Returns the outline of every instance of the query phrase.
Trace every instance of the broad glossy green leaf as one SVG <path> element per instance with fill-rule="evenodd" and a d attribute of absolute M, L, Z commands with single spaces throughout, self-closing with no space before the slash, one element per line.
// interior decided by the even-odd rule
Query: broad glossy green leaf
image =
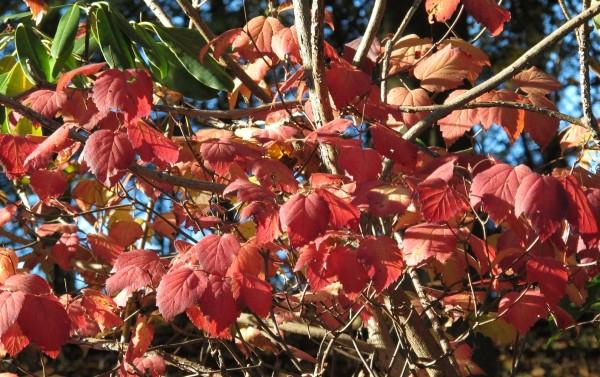
<path fill-rule="evenodd" d="M 8 96 L 15 96 L 20 94 L 31 88 L 34 84 L 29 80 L 22 67 L 18 62 L 14 61 L 12 67 L 6 72 L 0 74 L 0 94 Z M 11 57 L 7 57 L 2 59 L 4 62 L 6 58 L 15 59 Z"/>
<path fill-rule="evenodd" d="M 155 54 L 163 55 L 166 58 L 168 69 L 165 76 L 162 76 L 160 72 L 152 61 L 152 57 L 148 55 L 151 64 L 150 68 L 157 80 L 163 85 L 182 94 L 187 97 L 198 99 L 206 99 L 215 97 L 218 92 L 214 89 L 207 86 L 200 82 L 185 69 L 177 58 L 164 43 L 160 42 L 156 46 Z"/>
<path fill-rule="evenodd" d="M 37 82 L 43 80 L 50 82 L 53 80 L 51 64 L 50 58 L 45 47 L 42 43 L 39 35 L 35 33 L 32 27 L 21 24 L 16 28 L 15 35 L 15 44 L 19 61 L 25 71 L 29 77 L 31 81 Z"/>
<path fill-rule="evenodd" d="M 80 9 L 78 5 L 74 3 L 60 19 L 51 47 L 51 55 L 55 60 L 53 68 L 53 72 L 55 76 L 63 66 L 65 61 L 69 58 L 73 50 L 75 38 L 79 23 L 80 13 Z"/>
<path fill-rule="evenodd" d="M 104 7 L 100 6 L 94 8 L 92 30 L 94 36 L 98 42 L 102 53 L 106 61 L 111 68 L 133 68 L 135 64 L 134 56 L 131 47 L 131 42 L 111 21 Z"/>
<path fill-rule="evenodd" d="M 152 29 L 171 51 L 190 74 L 203 84 L 214 89 L 227 91 L 231 91 L 234 86 L 232 78 L 226 72 L 212 57 L 206 56 L 202 64 L 199 60 L 199 53 L 204 44 L 201 35 L 196 31 L 192 29 L 182 28 L 167 28 L 148 23 L 143 24 Z"/>

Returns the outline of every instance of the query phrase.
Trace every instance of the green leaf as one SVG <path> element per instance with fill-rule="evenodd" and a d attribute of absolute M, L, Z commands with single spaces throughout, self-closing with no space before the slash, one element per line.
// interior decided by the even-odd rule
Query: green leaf
<path fill-rule="evenodd" d="M 158 77 L 157 81 L 163 85 L 182 94 L 187 97 L 198 99 L 206 99 L 215 97 L 218 91 L 209 87 L 200 82 L 183 67 L 177 58 L 163 42 L 156 44 L 155 54 L 159 54 L 165 56 L 167 62 L 168 68 L 167 72 L 165 76 L 159 76 L 160 72 L 153 63 L 150 68 L 154 75 Z M 148 55 L 149 59 L 152 64 L 152 57 Z"/>
<path fill-rule="evenodd" d="M 36 125 L 27 118 L 23 116 L 19 119 L 15 125 L 11 125 L 10 118 L 11 110 L 5 112 L 5 118 L 2 124 L 2 133 L 5 134 L 24 136 L 28 135 L 41 136 L 42 134 L 42 127 Z"/>
<path fill-rule="evenodd" d="M 21 94 L 35 85 L 29 80 L 22 67 L 19 63 L 15 61 L 10 69 L 6 72 L 0 74 L 0 94 L 12 97 Z M 15 59 L 9 56 L 0 60 L 3 64 L 9 58 L 13 60 Z"/>
<path fill-rule="evenodd" d="M 56 74 L 62 68 L 63 64 L 70 56 L 74 46 L 74 42 L 79 23 L 80 13 L 80 7 L 75 3 L 60 19 L 51 47 L 51 55 L 56 61 L 53 68 L 53 72 Z"/>
<path fill-rule="evenodd" d="M 167 28 L 148 23 L 143 24 L 153 29 L 158 36 L 178 59 L 181 64 L 192 76 L 205 85 L 214 89 L 227 91 L 231 91 L 234 86 L 233 80 L 219 64 L 211 56 L 206 56 L 202 65 L 199 60 L 199 53 L 204 44 L 202 37 L 196 30 L 184 28 Z"/>
<path fill-rule="evenodd" d="M 18 57 L 23 69 L 29 77 L 31 81 L 36 82 L 43 80 L 50 82 L 54 80 L 53 79 L 50 58 L 40 38 L 31 27 L 21 24 L 16 28 L 15 35 L 15 43 Z"/>
<path fill-rule="evenodd" d="M 111 68 L 131 68 L 135 67 L 135 62 L 131 48 L 131 41 L 123 35 L 117 27 L 111 21 L 106 11 L 101 5 L 94 9 L 93 16 L 92 32 L 99 44 L 102 53 L 106 61 Z"/>

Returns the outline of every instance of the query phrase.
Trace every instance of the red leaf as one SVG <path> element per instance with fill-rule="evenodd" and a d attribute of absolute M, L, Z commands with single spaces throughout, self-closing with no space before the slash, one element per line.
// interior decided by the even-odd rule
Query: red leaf
<path fill-rule="evenodd" d="M 341 228 L 347 226 L 351 228 L 355 228 L 359 220 L 360 214 L 359 210 L 355 206 L 330 192 L 324 189 L 316 189 L 315 191 L 327 204 L 331 216 L 329 222 L 335 228 Z"/>
<path fill-rule="evenodd" d="M 531 174 L 531 170 L 526 165 L 519 165 L 514 168 L 509 165 L 500 163 L 474 176 L 470 191 L 471 205 L 476 208 L 481 203 L 485 209 L 496 222 L 502 222 L 506 217 L 514 208 L 516 192 L 524 178 Z"/>
<path fill-rule="evenodd" d="M 237 192 L 237 200 L 242 202 L 265 201 L 272 201 L 274 197 L 273 193 L 262 186 L 255 184 L 244 178 L 238 178 L 227 186 L 223 192 L 223 195 L 228 196 L 232 194 Z"/>
<path fill-rule="evenodd" d="M 25 164 L 26 159 L 36 148 L 38 144 L 29 138 L 3 134 L 5 135 L 0 135 L 0 162 L 4 167 L 5 174 L 11 179 L 22 177 L 27 171 Z"/>
<path fill-rule="evenodd" d="M 0 227 L 4 226 L 6 224 L 11 221 L 11 220 L 15 215 L 17 211 L 17 206 L 13 204 L 10 204 L 2 208 L 0 208 Z"/>
<path fill-rule="evenodd" d="M 213 55 L 216 60 L 220 59 L 221 57 L 232 44 L 243 32 L 241 28 L 235 28 L 224 32 L 220 35 L 214 38 L 202 48 L 199 54 L 199 58 L 200 62 L 204 63 L 204 58 L 210 47 L 214 45 Z"/>
<path fill-rule="evenodd" d="M 281 235 L 281 233 L 278 209 L 272 202 L 261 202 L 255 201 L 244 207 L 240 213 L 240 217 L 244 219 L 252 216 L 257 226 L 256 235 L 256 240 L 260 243 L 264 243 L 272 241 Z"/>
<path fill-rule="evenodd" d="M 45 352 L 58 352 L 63 344 L 67 342 L 69 338 L 70 322 L 68 315 L 63 307 L 55 296 L 42 296 L 26 295 L 26 297 L 19 315 L 18 322 L 24 334 L 28 337 L 30 341 L 36 344 Z"/>
<path fill-rule="evenodd" d="M 61 196 L 68 187 L 68 181 L 64 174 L 60 171 L 36 170 L 30 175 L 30 185 L 37 196 L 43 201 L 52 198 L 57 198 Z"/>
<path fill-rule="evenodd" d="M 39 14 L 40 15 L 42 15 L 46 13 L 48 9 L 48 4 L 43 0 L 23 0 L 30 9 L 33 17 L 32 18 L 36 20 L 40 20 Z"/>
<path fill-rule="evenodd" d="M 57 153 L 69 147 L 73 143 L 69 138 L 69 131 L 72 125 L 67 123 L 61 126 L 42 142 L 36 146 L 32 152 L 28 155 L 24 162 L 28 169 L 40 169 L 46 167 L 50 159 L 52 154 Z"/>
<path fill-rule="evenodd" d="M 273 17 L 258 16 L 252 19 L 244 26 L 243 31 L 237 39 L 232 44 L 232 49 L 243 49 L 244 52 L 249 50 L 253 52 L 247 55 L 253 55 L 257 53 L 262 54 L 273 52 L 272 47 L 272 39 L 275 34 L 284 27 L 278 19 Z"/>
<path fill-rule="evenodd" d="M 175 143 L 160 132 L 149 125 L 141 119 L 137 119 L 127 124 L 127 134 L 133 147 L 140 156 L 143 161 L 157 163 L 161 165 L 168 164 L 173 164 L 179 160 L 179 148 Z"/>
<path fill-rule="evenodd" d="M 451 146 L 476 124 L 479 122 L 477 118 L 477 109 L 464 109 L 454 111 L 445 117 L 439 120 L 438 122 L 443 137 L 447 147 Z M 462 94 L 467 90 L 460 89 L 451 92 L 445 102 L 446 104 Z"/>
<path fill-rule="evenodd" d="M 481 71 L 482 66 L 467 53 L 459 48 L 454 48 L 449 44 L 418 63 L 414 69 L 414 74 L 417 79 L 421 80 L 421 87 L 432 92 L 441 92 L 458 87 L 463 83 L 463 80 L 467 80 L 473 83 Z"/>
<path fill-rule="evenodd" d="M 0 285 L 4 283 L 9 277 L 14 275 L 17 273 L 18 263 L 18 258 L 16 253 L 13 249 L 8 249 L 0 248 Z"/>
<path fill-rule="evenodd" d="M 388 93 L 387 98 L 387 102 L 393 105 L 409 107 L 418 106 L 425 106 L 432 105 L 431 99 L 425 90 L 420 88 L 409 90 L 401 86 L 390 89 Z M 410 127 L 425 117 L 429 113 L 425 112 L 413 113 L 405 112 L 402 115 L 403 122 L 409 127 Z"/>
<path fill-rule="evenodd" d="M 13 275 L 6 280 L 2 288 L 9 290 L 16 291 L 20 291 L 27 294 L 34 295 L 47 295 L 51 294 L 51 290 L 48 282 L 38 275 L 32 274 L 26 274 L 22 273 L 22 274 Z"/>
<path fill-rule="evenodd" d="M 588 199 L 574 176 L 570 175 L 563 178 L 561 182 L 569 198 L 569 204 L 567 207 L 567 219 L 575 228 L 577 232 L 581 235 L 584 240 L 588 241 L 597 238 L 600 231 L 598 222 L 588 200 Z"/>
<path fill-rule="evenodd" d="M 313 290 L 317 291 L 321 290 L 333 282 L 332 278 L 334 274 L 331 269 L 329 270 L 326 269 L 326 260 L 328 255 L 329 254 L 320 249 L 324 248 L 321 243 L 318 250 L 314 243 L 311 243 L 301 248 L 299 257 L 294 268 L 295 271 L 299 271 L 306 267 L 306 276 Z"/>
<path fill-rule="evenodd" d="M 144 355 L 150 346 L 154 337 L 154 329 L 150 323 L 149 318 L 142 315 L 137 317 L 133 335 L 126 353 L 125 359 L 129 361 Z"/>
<path fill-rule="evenodd" d="M 560 123 L 559 119 L 538 112 L 530 111 L 525 111 L 525 130 L 542 149 L 545 149 L 555 137 Z M 531 94 L 527 97 L 521 98 L 521 102 L 534 105 L 541 108 L 557 111 L 557 109 L 554 103 L 545 96 L 538 94 Z"/>
<path fill-rule="evenodd" d="M 504 23 L 510 21 L 512 15 L 508 11 L 498 6 L 495 0 L 462 0 L 465 9 L 480 23 L 487 27 L 490 32 L 493 36 L 496 36 L 502 32 L 504 27 Z"/>
<path fill-rule="evenodd" d="M 25 294 L 18 291 L 14 292 L 8 291 L 0 292 L 0 337 L 16 322 L 25 300 Z"/>
<path fill-rule="evenodd" d="M 327 258 L 328 269 L 330 266 L 334 274 L 337 275 L 338 279 L 342 284 L 346 292 L 353 295 L 358 294 L 365 288 L 369 280 L 369 277 L 362 262 L 358 260 L 357 251 L 344 247 L 337 247 L 330 252 Z"/>
<path fill-rule="evenodd" d="M 211 274 L 224 276 L 233 262 L 241 247 L 236 237 L 231 234 L 225 234 L 222 236 L 211 234 L 201 239 L 190 251 L 195 253 L 203 270 Z"/>
<path fill-rule="evenodd" d="M 544 95 L 560 89 L 561 85 L 555 78 L 536 67 L 532 66 L 526 70 L 522 71 L 515 75 L 511 81 L 512 84 L 518 87 L 525 92 L 529 94 L 535 94 Z"/>
<path fill-rule="evenodd" d="M 21 102 L 37 112 L 48 118 L 53 118 L 62 107 L 68 98 L 66 94 L 62 92 L 57 92 L 45 89 L 41 89 L 27 95 L 27 96 L 23 98 Z"/>
<path fill-rule="evenodd" d="M 533 291 L 528 291 L 521 297 L 521 293 L 517 292 L 511 292 L 505 295 L 500 301 L 498 309 L 500 313 L 507 312 L 503 317 L 508 322 L 514 326 L 521 335 L 526 334 L 533 325 L 540 319 L 547 317 L 549 312 L 544 298 L 539 292 Z"/>
<path fill-rule="evenodd" d="M 22 331 L 18 325 L 18 323 L 14 323 L 0 338 L 0 353 L 3 347 L 7 351 L 9 355 L 14 356 L 23 350 L 30 342 L 28 338 L 22 333 Z M 9 376 L 4 376 L 0 372 L 0 377 L 12 377 L 10 376 L 19 377 L 15 374 L 16 375 L 9 374 Z"/>
<path fill-rule="evenodd" d="M 106 280 L 106 287 L 107 291 L 110 295 L 114 295 L 126 288 L 130 292 L 149 286 L 156 287 L 165 273 L 165 268 L 163 263 L 155 252 L 146 250 L 136 250 L 120 254 L 115 262 L 114 269 L 116 273 Z"/>
<path fill-rule="evenodd" d="M 133 360 L 133 364 L 136 370 L 141 372 L 143 376 L 156 377 L 160 377 L 166 375 L 166 364 L 164 360 L 161 356 L 157 355 L 152 355 L 145 357 L 137 358 Z M 138 376 L 138 373 L 133 374 Z"/>
<path fill-rule="evenodd" d="M 215 275 L 210 275 L 208 281 L 208 286 L 201 300 L 199 305 L 205 320 L 205 325 L 204 330 L 213 336 L 217 336 L 222 333 L 236 320 L 240 313 L 232 293 L 231 285 L 228 278 Z"/>
<path fill-rule="evenodd" d="M 124 174 L 124 170 L 133 162 L 134 156 L 134 152 L 128 137 L 125 133 L 115 133 L 109 130 L 101 130 L 93 133 L 88 139 L 82 153 L 84 161 L 90 166 L 91 172 L 95 174 L 99 181 L 112 188 Z"/>
<path fill-rule="evenodd" d="M 449 220 L 459 213 L 464 213 L 468 208 L 463 195 L 441 178 L 428 179 L 419 184 L 417 188 L 421 204 L 421 208 L 424 218 L 429 222 L 444 222 Z"/>
<path fill-rule="evenodd" d="M 433 259 L 443 263 L 451 257 L 455 253 L 457 243 L 456 236 L 448 226 L 431 224 L 420 224 L 408 228 L 405 233 L 403 243 L 404 257 L 408 266 L 416 266 L 428 260 Z"/>
<path fill-rule="evenodd" d="M 127 119 L 132 119 L 149 115 L 151 111 L 153 90 L 152 81 L 147 71 L 130 69 L 125 71 L 111 69 L 103 72 L 96 80 L 92 92 L 93 101 L 101 112 L 116 111 L 125 113 Z"/>
<path fill-rule="evenodd" d="M 538 283 L 541 291 L 550 304 L 558 304 L 558 301 L 565 295 L 568 282 L 568 272 L 562 263 L 551 258 L 539 257 L 531 257 L 527 263 L 527 282 L 532 283 Z"/>
<path fill-rule="evenodd" d="M 101 63 L 97 63 L 85 65 L 72 70 L 63 74 L 57 82 L 56 89 L 57 92 L 63 91 L 64 89 L 75 76 L 79 75 L 83 75 L 87 76 L 92 75 L 98 72 L 103 69 L 107 64 L 103 62 Z"/>
<path fill-rule="evenodd" d="M 358 183 L 366 182 L 376 180 L 381 170 L 382 157 L 376 150 L 368 148 L 363 149 L 359 146 L 342 146 L 339 148 L 338 163 L 341 168 L 342 168 Z"/>
<path fill-rule="evenodd" d="M 122 247 L 127 247 L 133 244 L 137 240 L 142 237 L 144 232 L 142 226 L 138 222 L 131 220 L 124 220 L 120 221 L 117 221 L 112 224 L 109 229 L 109 237 Z"/>
<path fill-rule="evenodd" d="M 367 272 L 369 276 L 373 281 L 373 285 L 377 291 L 382 292 L 400 277 L 405 267 L 401 251 L 395 242 L 389 238 L 385 237 L 368 237 L 360 241 L 360 245 L 358 251 L 358 257 L 363 260 L 367 267 Z"/>
<path fill-rule="evenodd" d="M 325 76 L 325 81 L 330 94 L 337 108 L 342 108 L 350 103 L 357 97 L 365 96 L 370 92 L 371 79 L 366 73 L 354 67 L 345 61 L 335 61 L 331 63 L 331 68 L 326 71 Z"/>
<path fill-rule="evenodd" d="M 193 267 L 183 266 L 168 272 L 162 279 L 157 289 L 156 301 L 160 312 L 164 318 L 168 321 L 172 320 L 175 316 L 196 304 L 202 296 L 207 286 L 207 278 L 205 274 L 199 271 L 195 271 Z"/>
<path fill-rule="evenodd" d="M 291 62 L 300 63 L 301 59 L 299 49 L 299 42 L 295 26 L 291 26 L 290 28 L 283 28 L 274 34 L 272 40 L 272 49 L 275 54 L 280 60 L 284 61 L 289 59 Z"/>
<path fill-rule="evenodd" d="M 113 300 L 113 299 L 94 290 L 90 289 L 83 290 L 83 295 L 81 300 L 81 304 L 88 316 L 96 322 L 101 330 L 113 328 L 120 326 L 124 321 L 118 316 L 118 310 L 117 305 Z"/>
<path fill-rule="evenodd" d="M 90 246 L 93 254 L 101 261 L 108 265 L 113 265 L 115 261 L 121 253 L 123 253 L 124 249 L 123 247 L 115 243 L 103 234 L 91 234 L 87 235 L 87 239 Z"/>
<path fill-rule="evenodd" d="M 247 274 L 239 273 L 235 273 L 233 277 L 233 296 L 260 317 L 267 317 L 270 313 L 272 301 L 272 289 L 269 283 L 256 277 Z"/>
<path fill-rule="evenodd" d="M 373 148 L 378 151 L 381 155 L 387 157 L 404 168 L 408 172 L 412 172 L 414 169 L 417 161 L 418 153 L 417 147 L 410 142 L 405 140 L 392 130 L 390 130 L 383 126 L 376 125 L 369 127 L 369 130 L 372 138 Z"/>
<path fill-rule="evenodd" d="M 297 194 L 291 197 L 280 209 L 280 218 L 283 230 L 288 232 L 290 243 L 294 246 L 301 246 L 313 240 L 326 230 L 330 218 L 330 214 L 327 203 L 317 193 L 311 193 L 307 196 Z"/>
<path fill-rule="evenodd" d="M 271 159 L 258 159 L 252 166 L 251 172 L 260 182 L 264 186 L 268 188 L 274 188 L 280 191 L 284 191 L 288 193 L 295 193 L 298 188 L 297 182 L 289 168 L 280 161 Z"/>
<path fill-rule="evenodd" d="M 477 110 L 477 115 L 481 123 L 486 130 L 492 127 L 493 124 L 500 125 L 505 131 L 513 144 L 523 131 L 525 126 L 525 111 L 521 109 L 517 109 L 504 107 L 491 107 L 489 108 L 481 108 Z M 477 99 L 478 102 L 518 102 L 520 97 L 515 93 L 507 90 L 499 90 L 486 93 Z"/>
<path fill-rule="evenodd" d="M 425 5 L 426 10 L 429 16 L 429 22 L 432 23 L 435 21 L 440 22 L 445 22 L 450 19 L 455 12 L 459 4 L 460 0 L 426 0 Z"/>
<path fill-rule="evenodd" d="M 569 202 L 569 197 L 560 183 L 556 178 L 549 176 L 543 176 L 533 173 L 526 176 L 521 182 L 515 196 L 515 215 L 518 217 L 524 214 L 531 220 L 533 227 L 539 235 L 542 241 L 550 237 L 560 226 L 562 220 L 567 216 L 567 208 L 564 204 Z"/>

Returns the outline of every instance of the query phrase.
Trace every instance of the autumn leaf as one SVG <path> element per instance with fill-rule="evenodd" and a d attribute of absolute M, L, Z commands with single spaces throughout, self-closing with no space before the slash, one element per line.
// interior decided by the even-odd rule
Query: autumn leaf
<path fill-rule="evenodd" d="M 94 173 L 100 182 L 109 187 L 114 186 L 124 174 L 124 170 L 128 168 L 133 161 L 134 153 L 131 143 L 125 133 L 115 133 L 109 130 L 101 130 L 93 133 L 88 139 L 82 153 L 84 161 L 90 166 L 90 170 Z"/>
<path fill-rule="evenodd" d="M 494 37 L 498 35 L 504 30 L 504 23 L 510 21 L 512 15 L 508 11 L 502 8 L 493 0 L 462 0 L 464 6 L 467 12 L 471 14 L 477 21 L 487 28 Z"/>
<path fill-rule="evenodd" d="M 173 164 L 179 160 L 179 147 L 171 140 L 141 119 L 137 119 L 127 124 L 127 134 L 132 145 L 135 150 L 140 156 L 143 161 L 150 162 L 154 162 L 162 166 Z"/>
<path fill-rule="evenodd" d="M 301 194 L 297 194 L 291 197 L 280 209 L 280 219 L 283 230 L 288 232 L 290 243 L 295 246 L 300 246 L 309 242 L 321 234 L 326 230 L 330 217 L 330 213 L 326 202 L 317 193 L 312 193 L 306 196 Z"/>
<path fill-rule="evenodd" d="M 531 257 L 527 263 L 527 281 L 531 283 L 539 283 L 540 290 L 549 303 L 554 304 L 558 304 L 559 300 L 565 295 L 567 289 L 568 277 L 568 272 L 566 267 L 564 267 L 562 263 L 551 258 L 541 257 Z"/>
<path fill-rule="evenodd" d="M 503 297 L 500 301 L 498 311 L 505 314 L 503 318 L 508 322 L 514 326 L 521 335 L 526 334 L 533 325 L 540 319 L 545 319 L 549 313 L 545 299 L 539 291 L 529 291 L 522 294 L 515 292 L 510 292 Z"/>
<path fill-rule="evenodd" d="M 12 179 L 21 177 L 26 174 L 28 170 L 25 163 L 27 158 L 36 148 L 38 144 L 33 139 L 26 137 L 3 134 L 0 137 L 0 163 L 4 167 L 4 171 L 7 176 Z"/>
<path fill-rule="evenodd" d="M 101 112 L 115 111 L 125 113 L 126 119 L 130 120 L 135 118 L 147 116 L 151 111 L 153 90 L 152 85 L 152 81 L 148 73 L 143 70 L 131 70 L 122 71 L 115 69 L 110 69 L 101 73 L 95 81 L 92 93 L 93 101 Z"/>
<path fill-rule="evenodd" d="M 54 199 L 60 197 L 68 187 L 68 182 L 66 177 L 61 171 L 39 170 L 35 170 L 30 177 L 30 184 L 34 192 L 41 200 Z"/>
<path fill-rule="evenodd" d="M 155 252 L 147 250 L 135 250 L 119 254 L 115 262 L 114 267 L 115 274 L 110 277 L 106 280 L 106 289 L 109 294 L 114 295 L 126 288 L 130 293 L 148 286 L 152 287 L 156 287 L 165 273 L 165 268 L 164 264 Z"/>
<path fill-rule="evenodd" d="M 421 80 L 421 87 L 431 92 L 441 92 L 459 87 L 465 79 L 473 83 L 478 76 L 482 68 L 477 62 L 471 59 L 469 54 L 458 48 L 454 48 L 449 43 L 447 46 L 430 55 L 415 66 L 414 70 L 414 74 L 417 79 Z"/>
<path fill-rule="evenodd" d="M 447 225 L 425 224 L 427 223 L 413 226 L 408 228 L 405 233 L 403 242 L 404 258 L 408 266 L 416 266 L 428 260 L 433 259 L 443 263 L 451 257 L 456 251 L 457 240 L 453 231 Z"/>
<path fill-rule="evenodd" d="M 524 70 L 515 75 L 510 82 L 517 87 L 529 94 L 535 94 L 544 95 L 557 90 L 561 87 L 560 83 L 554 78 L 537 67 L 533 66 L 525 70 Z"/>

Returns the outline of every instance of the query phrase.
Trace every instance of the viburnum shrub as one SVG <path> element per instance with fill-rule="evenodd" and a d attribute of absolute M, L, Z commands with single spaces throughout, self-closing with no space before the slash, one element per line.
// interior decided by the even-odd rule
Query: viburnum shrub
<path fill-rule="evenodd" d="M 474 338 L 484 336 L 500 347 L 522 340 L 536 323 L 565 332 L 583 323 L 588 283 L 597 276 L 600 234 L 600 180 L 592 170 L 547 162 L 541 169 L 510 165 L 492 156 L 474 153 L 474 127 L 500 126 L 513 144 L 525 133 L 543 150 L 558 138 L 564 154 L 580 156 L 596 145 L 600 132 L 590 111 L 589 81 L 582 77 L 582 119 L 560 113 L 549 95 L 562 87 L 556 79 L 528 62 L 574 31 L 584 49 L 589 37 L 585 24 L 600 11 L 598 1 L 571 18 L 506 67 L 493 67 L 484 50 L 449 33 L 439 41 L 399 31 L 379 41 L 374 38 L 386 1 L 376 1 L 366 34 L 340 52 L 324 40 L 323 29 L 335 27 L 321 0 L 271 3 L 262 15 L 216 37 L 187 0 L 176 1 L 193 27 L 174 27 L 160 8 L 152 7 L 161 22 L 127 21 L 114 2 L 75 3 L 61 8 L 59 25 L 50 34 L 37 28 L 29 13 L 13 15 L 2 39 L 0 99 L 5 115 L 0 138 L 0 160 L 4 177 L 0 225 L 5 247 L 0 250 L 0 354 L 12 363 L 27 346 L 55 359 L 69 345 L 119 355 L 111 369 L 122 376 L 198 373 L 320 375 L 334 355 L 364 374 L 399 376 L 411 370 L 417 375 L 454 376 L 484 373 L 472 358 Z M 409 21 L 417 7 L 424 7 L 432 23 L 450 22 L 463 9 L 494 36 L 500 34 L 512 15 L 492 0 L 415 0 L 403 24 Z M 35 20 L 41 20 L 49 7 L 42 1 L 27 1 Z M 419 137 L 431 132 L 440 134 L 444 143 L 429 143 Z M 188 344 L 197 350 L 180 357 L 175 350 Z M 557 136 L 560 119 L 571 124 Z"/>

